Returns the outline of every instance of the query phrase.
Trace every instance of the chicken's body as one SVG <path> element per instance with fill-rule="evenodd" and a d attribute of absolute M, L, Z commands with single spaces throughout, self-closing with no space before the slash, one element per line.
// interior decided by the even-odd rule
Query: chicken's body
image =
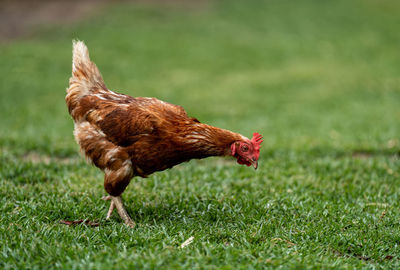
<path fill-rule="evenodd" d="M 182 107 L 161 101 L 155 98 L 132 97 L 114 92 L 107 89 L 99 71 L 94 63 L 90 61 L 88 51 L 83 42 L 74 42 L 73 57 L 73 70 L 66 98 L 69 111 L 75 122 L 74 136 L 88 160 L 105 172 L 104 183 L 105 189 L 110 195 L 114 196 L 109 214 L 111 213 L 114 205 L 127 224 L 131 221 L 125 210 L 118 208 L 123 203 L 119 197 L 134 176 L 146 177 L 154 172 L 164 170 L 191 159 L 213 156 L 227 156 L 232 155 L 232 145 L 237 142 L 250 140 L 237 133 L 200 123 L 197 119 L 189 117 Z M 124 214 L 129 220 L 125 219 Z"/>

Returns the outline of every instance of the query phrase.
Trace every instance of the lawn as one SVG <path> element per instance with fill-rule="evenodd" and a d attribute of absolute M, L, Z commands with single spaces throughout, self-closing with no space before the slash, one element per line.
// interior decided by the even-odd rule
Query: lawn
<path fill-rule="evenodd" d="M 115 4 L 84 20 L 68 25 L 49 25 L 36 30 L 34 35 L 0 44 L 0 269 L 132 269 L 136 268 L 183 269 L 335 268 L 391 269 L 400 267 L 400 34 L 400 2 L 394 0 L 272 1 L 204 1 L 196 4 L 171 1 L 167 4 L 123 3 Z M 237 165 L 234 160 L 215 158 L 189 162 L 145 179 L 134 178 L 123 196 L 129 213 L 138 225 L 134 230 L 126 227 L 115 212 L 109 221 L 104 220 L 110 203 L 100 200 L 105 195 L 102 172 L 84 162 L 73 137 L 73 123 L 63 102 L 71 70 L 71 46 L 75 37 L 85 41 L 109 88 L 134 96 L 153 96 L 184 107 L 188 113 L 201 121 L 250 136 L 256 131 L 265 135 L 258 170 Z M 98 220 L 100 227 L 62 225 L 59 220 Z M 191 236 L 194 241 L 183 249 L 179 246 Z"/>

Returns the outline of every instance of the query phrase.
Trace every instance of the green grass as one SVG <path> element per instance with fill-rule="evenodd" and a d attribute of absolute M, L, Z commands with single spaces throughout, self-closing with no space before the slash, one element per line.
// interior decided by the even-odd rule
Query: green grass
<path fill-rule="evenodd" d="M 0 269 L 28 268 L 33 269 L 59 268 L 66 269 L 202 268 L 245 269 L 270 267 L 291 268 L 391 268 L 400 268 L 400 165 L 399 161 L 400 141 L 400 58 L 399 47 L 400 3 L 394 0 L 340 1 L 222 1 L 193 5 L 114 5 L 95 17 L 73 25 L 47 27 L 38 31 L 34 37 L 0 45 Z M 105 220 L 108 203 L 99 199 L 105 194 L 101 171 L 84 163 L 72 136 L 73 123 L 67 112 L 64 98 L 71 67 L 71 41 L 76 37 L 86 42 L 110 89 L 136 96 L 153 96 L 185 107 L 188 112 L 202 121 L 251 136 L 256 130 L 265 136 L 258 171 L 216 158 L 189 162 L 145 179 L 134 178 L 124 195 L 128 210 L 138 225 L 135 229 L 126 228 L 115 213 L 110 221 Z M 83 218 L 100 221 L 96 229 L 82 225 L 71 227 L 59 224 L 60 220 L 73 220 Z M 192 235 L 194 242 L 182 250 L 178 246 Z"/>

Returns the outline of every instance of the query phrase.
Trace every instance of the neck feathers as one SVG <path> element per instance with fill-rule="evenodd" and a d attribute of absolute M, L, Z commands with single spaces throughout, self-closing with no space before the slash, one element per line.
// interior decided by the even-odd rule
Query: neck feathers
<path fill-rule="evenodd" d="M 227 130 L 218 128 L 204 124 L 199 123 L 186 130 L 184 136 L 183 141 L 188 148 L 192 151 L 198 152 L 202 157 L 213 156 L 231 156 L 231 144 L 239 140 L 243 140 L 247 138 L 237 133 L 232 132 Z"/>

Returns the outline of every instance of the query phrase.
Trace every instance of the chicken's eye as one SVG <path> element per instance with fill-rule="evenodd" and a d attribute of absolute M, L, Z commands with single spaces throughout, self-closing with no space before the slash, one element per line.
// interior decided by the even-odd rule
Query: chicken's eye
<path fill-rule="evenodd" d="M 247 152 L 248 150 L 248 148 L 245 144 L 243 147 L 242 145 L 242 150 L 243 152 Z"/>

